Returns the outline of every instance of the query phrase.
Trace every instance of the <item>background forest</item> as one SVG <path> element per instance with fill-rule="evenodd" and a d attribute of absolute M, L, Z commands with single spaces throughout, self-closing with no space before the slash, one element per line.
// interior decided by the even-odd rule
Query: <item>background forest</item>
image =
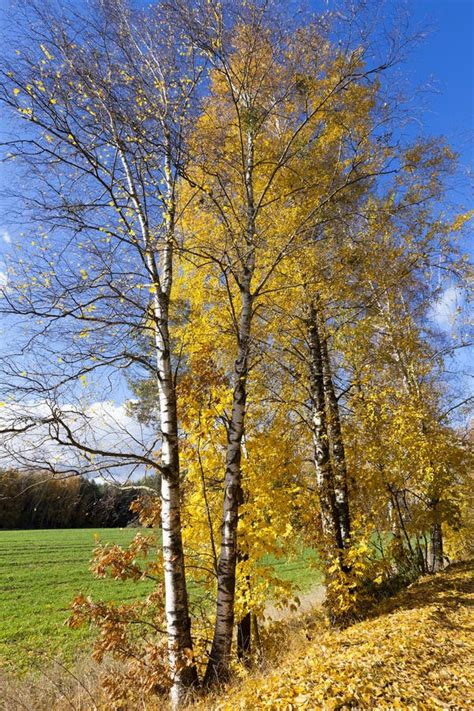
<path fill-rule="evenodd" d="M 130 509 L 130 505 L 140 494 L 140 489 L 132 487 L 125 489 L 83 477 L 55 478 L 48 474 L 18 472 L 13 470 L 0 472 L 0 529 L 31 529 L 101 527 L 121 527 L 136 523 L 136 516 Z"/>
<path fill-rule="evenodd" d="M 379 2 L 348 2 L 315 12 L 268 0 L 163 0 L 148 7 L 106 0 L 82 4 L 23 0 L 14 11 L 13 45 L 2 53 L 0 99 L 8 113 L 9 138 L 4 144 L 4 158 L 17 177 L 9 198 L 23 229 L 2 285 L 1 313 L 11 336 L 2 349 L 0 429 L 5 460 L 16 469 L 48 475 L 41 491 L 91 486 L 84 477 L 96 473 L 131 492 L 138 478 L 142 493 L 131 506 L 143 526 L 129 547 L 98 545 L 93 566 L 94 574 L 128 580 L 151 579 L 155 587 L 147 599 L 120 605 L 80 595 L 74 601 L 70 625 L 96 625 L 95 659 L 115 655 L 123 664 L 104 682 L 111 704 L 132 703 L 136 693 L 169 694 L 176 708 L 197 688 L 208 691 L 253 661 L 258 645 L 258 624 L 269 602 L 285 605 L 297 592 L 267 559 L 292 557 L 302 544 L 316 548 L 325 583 L 327 620 L 338 628 L 362 617 L 377 599 L 467 554 L 472 543 L 472 430 L 465 423 L 471 397 L 450 376 L 450 355 L 471 342 L 464 321 L 453 343 L 430 318 L 441 294 L 453 287 L 466 308 L 471 268 L 461 246 L 473 213 L 455 199 L 453 187 L 459 178 L 458 156 L 443 139 L 413 132 L 411 97 L 404 94 L 399 68 L 418 37 L 399 10 Z M 97 402 L 122 401 L 125 416 L 113 425 L 111 414 L 97 418 Z M 190 580 L 200 593 L 189 599 Z"/>

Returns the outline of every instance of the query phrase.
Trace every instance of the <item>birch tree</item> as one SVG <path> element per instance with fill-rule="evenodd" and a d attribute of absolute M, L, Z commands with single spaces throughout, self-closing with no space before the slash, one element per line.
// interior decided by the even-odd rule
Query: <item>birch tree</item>
<path fill-rule="evenodd" d="M 460 476 L 461 449 L 454 445 L 450 456 L 447 449 L 441 455 L 442 442 L 455 435 L 441 422 L 443 393 L 448 391 L 443 358 L 450 350 L 430 321 L 430 309 L 445 272 L 462 282 L 467 274 L 453 242 L 468 217 L 461 213 L 449 220 L 437 213 L 454 157 L 444 146 L 423 145 L 410 150 L 406 169 L 397 178 L 399 195 L 390 194 L 386 201 L 377 202 L 375 217 L 373 197 L 368 203 L 373 229 L 373 252 L 355 258 L 356 269 L 368 292 L 360 302 L 362 307 L 348 331 L 350 342 L 345 344 L 358 363 L 348 395 L 349 408 L 354 407 L 355 421 L 363 409 L 368 409 L 363 417 L 373 434 L 365 442 L 375 478 L 373 491 L 389 500 L 377 507 L 388 511 L 402 558 L 400 568 L 412 565 L 426 573 L 434 565 L 428 561 L 428 529 L 434 524 L 435 552 L 441 549 L 438 527 L 441 489 L 446 495 L 446 518 L 458 519 L 455 511 L 448 502 L 450 489 L 447 460 L 454 456 L 451 466 L 454 478 Z M 366 455 L 357 448 L 360 459 L 357 465 L 362 472 Z M 367 390 L 363 384 L 366 378 L 373 383 Z M 355 496 L 365 498 L 365 490 L 360 489 Z M 358 507 L 371 508 L 359 500 Z M 391 271 L 383 269 L 389 262 Z M 415 155 L 419 164 L 411 160 Z"/>
<path fill-rule="evenodd" d="M 33 396 L 44 401 L 39 417 L 16 404 L 17 416 L 7 436 L 41 427 L 61 446 L 77 449 L 104 471 L 118 462 L 147 467 L 161 475 L 161 518 L 166 619 L 173 703 L 179 703 L 188 687 L 196 682 L 196 669 L 187 662 L 192 647 L 180 519 L 180 474 L 174 350 L 172 339 L 174 254 L 179 241 L 177 229 L 177 179 L 186 157 L 186 137 L 194 112 L 194 96 L 204 67 L 180 41 L 160 7 L 139 14 L 124 3 L 103 2 L 81 9 L 61 5 L 59 16 L 50 5 L 27 3 L 25 36 L 15 61 L 6 61 L 3 68 L 2 102 L 24 123 L 22 137 L 6 143 L 7 158 L 23 163 L 30 174 L 23 201 L 32 218 L 30 254 L 10 266 L 8 285 L 3 291 L 3 312 L 39 324 L 17 360 L 5 360 L 4 389 L 10 388 L 12 403 L 21 392 L 26 406 Z M 139 367 L 157 378 L 159 434 L 148 450 L 137 452 L 101 449 L 82 438 L 77 421 L 73 426 L 62 403 L 73 398 L 80 383 Z M 140 339 L 153 343 L 149 357 L 138 347 Z M 53 360 L 51 356 L 60 343 L 62 356 Z"/>
<path fill-rule="evenodd" d="M 240 624 L 241 656 L 247 656 L 249 614 L 263 612 L 270 588 L 282 602 L 291 589 L 262 562 L 267 554 L 295 548 L 298 533 L 321 549 L 332 615 L 357 612 L 359 590 L 372 590 L 383 580 L 384 562 L 374 561 L 370 540 L 379 519 L 387 526 L 387 503 L 393 504 L 408 548 L 413 534 L 424 533 L 443 492 L 456 491 L 448 472 L 461 472 L 464 460 L 451 432 L 439 422 L 439 397 L 422 359 L 426 343 L 419 319 L 426 312 L 424 271 L 438 249 L 449 254 L 451 226 L 424 209 L 442 197 L 442 164 L 452 161 L 449 150 L 434 143 L 402 148 L 392 130 L 398 109 L 384 87 L 384 75 L 397 60 L 404 40 L 386 37 L 384 57 L 378 57 L 359 3 L 353 13 L 321 15 L 306 23 L 288 13 L 283 3 L 170 0 L 140 14 L 119 3 L 100 2 L 97 14 L 72 7 L 56 17 L 42 5 L 27 4 L 32 38 L 3 73 L 2 100 L 27 127 L 21 140 L 14 136 L 5 151 L 29 172 L 24 209 L 31 227 L 3 290 L 3 314 L 14 319 L 21 346 L 13 359 L 3 360 L 3 440 L 20 459 L 25 434 L 30 437 L 29 460 L 43 445 L 77 453 L 77 468 L 111 473 L 125 467 L 155 472 L 161 483 L 161 504 L 139 504 L 142 524 L 162 526 L 162 556 L 149 557 L 153 544 L 140 533 L 126 552 L 109 546 L 96 551 L 95 572 L 125 578 L 153 578 L 157 584 L 144 613 L 133 606 L 108 606 L 80 597 L 74 603 L 73 624 L 93 620 L 102 631 L 95 649 L 99 659 L 110 649 L 127 662 L 125 674 L 108 682 L 115 703 L 134 703 L 133 684 L 150 694 L 171 685 L 173 706 L 181 704 L 202 674 L 206 689 L 231 677 L 234 622 Z M 103 447 L 90 434 L 93 419 L 84 404 L 86 394 L 108 380 L 115 389 L 124 373 L 139 399 L 131 409 L 153 432 L 147 441 L 129 439 Z M 192 639 L 185 568 L 205 590 Z M 60 465 L 45 451 L 45 461 L 54 471 Z M 440 539 L 435 537 L 434 559 L 440 559 Z M 420 391 L 402 387 L 405 375 Z M 429 464 L 433 446 L 440 466 Z"/>
<path fill-rule="evenodd" d="M 196 194 L 196 216 L 190 229 L 195 235 L 195 244 L 189 243 L 190 254 L 215 266 L 218 281 L 226 288 L 230 323 L 235 339 L 232 406 L 227 425 L 227 444 L 224 471 L 224 494 L 219 562 L 215 629 L 205 685 L 228 678 L 234 616 L 235 574 L 239 554 L 238 539 L 239 507 L 243 504 L 242 457 L 251 364 L 255 354 L 253 331 L 259 309 L 289 254 L 304 248 L 305 242 L 330 215 L 344 215 L 346 197 L 378 174 L 390 169 L 386 147 L 373 158 L 368 152 L 371 128 L 368 118 L 376 98 L 376 81 L 371 81 L 396 59 L 396 46 L 391 47 L 392 54 L 379 62 L 365 63 L 364 50 L 347 45 L 342 49 L 332 47 L 325 17 L 306 28 L 295 27 L 269 3 L 196 4 L 190 13 L 180 2 L 171 3 L 177 20 L 198 48 L 208 56 L 211 66 L 211 93 L 193 139 L 203 150 L 197 163 L 183 176 Z M 349 108 L 359 99 L 361 121 L 357 132 L 349 117 Z M 206 225 L 203 231 L 196 228 L 200 221 Z"/>

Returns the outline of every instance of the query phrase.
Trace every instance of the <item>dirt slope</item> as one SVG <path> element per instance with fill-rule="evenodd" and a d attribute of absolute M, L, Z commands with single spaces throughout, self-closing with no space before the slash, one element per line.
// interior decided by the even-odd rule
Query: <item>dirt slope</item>
<path fill-rule="evenodd" d="M 273 709 L 278 711 L 286 709 L 324 710 L 335 709 L 474 709 L 474 561 L 453 566 L 436 576 L 423 578 L 394 598 L 380 605 L 372 617 L 339 632 L 324 629 L 318 612 L 305 628 L 286 632 L 286 638 L 280 640 L 281 658 L 275 666 L 258 675 L 250 675 L 225 695 L 206 701 L 202 708 L 217 711 Z"/>

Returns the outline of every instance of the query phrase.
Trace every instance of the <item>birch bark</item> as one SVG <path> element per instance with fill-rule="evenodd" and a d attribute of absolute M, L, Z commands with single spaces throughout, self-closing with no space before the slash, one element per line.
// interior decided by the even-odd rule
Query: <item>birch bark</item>
<path fill-rule="evenodd" d="M 246 233 L 244 238 L 245 254 L 242 258 L 242 273 L 239 285 L 240 291 L 241 309 L 237 332 L 237 356 L 234 367 L 234 384 L 232 408 L 228 432 L 224 485 L 224 499 L 221 532 L 221 547 L 217 575 L 218 581 L 217 590 L 216 617 L 213 640 L 203 685 L 209 686 L 217 682 L 223 682 L 229 678 L 229 667 L 233 633 L 236 578 L 236 567 L 238 556 L 238 544 L 237 537 L 239 506 L 243 501 L 243 493 L 241 485 L 241 471 L 242 441 L 244 436 L 251 327 L 253 315 L 253 298 L 251 290 L 251 283 L 255 268 L 255 210 L 253 186 L 254 151 L 253 134 L 248 130 L 247 137 L 244 181 L 245 185 L 247 218 Z"/>
<path fill-rule="evenodd" d="M 156 259 L 157 244 L 152 239 L 146 213 L 142 205 L 125 152 L 120 149 L 120 155 L 132 201 L 136 211 L 141 230 L 143 256 L 153 288 L 152 306 L 154 316 L 158 393 L 162 444 L 161 451 L 162 474 L 161 479 L 161 517 L 166 619 L 169 667 L 172 682 L 170 695 L 172 707 L 177 708 L 184 699 L 189 688 L 198 682 L 196 666 L 189 663 L 189 654 L 192 650 L 192 642 L 183 551 L 180 508 L 180 475 L 176 392 L 171 361 L 171 342 L 169 328 L 169 307 L 173 276 L 173 252 L 175 221 L 175 199 L 171 177 L 171 150 L 168 144 L 165 156 L 165 174 L 167 181 L 166 212 L 166 231 L 159 264 Z M 169 142 L 169 136 L 165 131 L 165 139 Z"/>
<path fill-rule="evenodd" d="M 321 510 L 321 520 L 324 538 L 330 545 L 335 543 L 338 550 L 342 551 L 343 545 L 335 494 L 333 474 L 331 463 L 328 431 L 326 414 L 321 341 L 315 304 L 312 302 L 309 307 L 308 328 L 308 336 L 310 356 L 310 380 L 312 415 L 312 429 L 314 453 L 314 457 Z"/>
<path fill-rule="evenodd" d="M 234 369 L 235 381 L 231 416 L 229 425 L 224 486 L 224 500 L 220 555 L 217 574 L 218 580 L 215 627 L 212 646 L 204 680 L 206 686 L 225 681 L 229 675 L 229 667 L 234 621 L 234 610 L 237 556 L 238 552 L 237 541 L 238 511 L 243 499 L 241 484 L 241 448 L 244 429 L 247 392 L 248 361 L 252 312 L 252 299 L 248 288 L 242 294 L 242 309 L 239 328 L 239 338 L 238 354 Z"/>
<path fill-rule="evenodd" d="M 189 612 L 182 537 L 180 502 L 180 472 L 176 391 L 171 360 L 171 342 L 169 330 L 169 307 L 173 276 L 173 252 L 175 221 L 175 199 L 171 177 L 171 163 L 169 148 L 165 158 L 165 173 L 167 181 L 167 232 L 161 260 L 161 284 L 157 283 L 158 292 L 155 299 L 157 368 L 162 442 L 161 458 L 163 468 L 161 490 L 162 514 L 162 542 L 165 589 L 165 608 L 167 628 L 169 661 L 172 678 L 171 701 L 174 708 L 180 704 L 189 688 L 198 683 L 197 671 L 194 664 L 190 664 L 186 652 L 192 652 L 191 622 Z"/>
<path fill-rule="evenodd" d="M 183 700 L 188 689 L 198 682 L 195 665 L 186 665 L 187 660 L 186 651 L 192 651 L 191 627 L 189 614 L 181 526 L 180 499 L 180 477 L 176 399 L 170 355 L 170 341 L 168 323 L 168 295 L 161 293 L 156 300 L 158 325 L 156 338 L 157 366 L 162 443 L 161 457 L 162 467 L 161 490 L 161 517 L 165 596 L 165 607 L 167 630 L 170 673 L 172 678 L 171 697 L 172 705 L 176 708 Z"/>
<path fill-rule="evenodd" d="M 442 528 L 438 508 L 439 501 L 433 499 L 431 506 L 433 510 L 433 521 L 431 529 L 431 568 L 432 572 L 438 572 L 444 568 L 443 541 L 442 532 Z"/>
<path fill-rule="evenodd" d="M 350 531 L 350 514 L 345 453 L 339 411 L 339 406 L 335 391 L 327 342 L 327 335 L 322 332 L 321 349 L 324 393 L 328 411 L 328 432 L 333 458 L 335 501 L 337 509 L 341 536 L 344 548 L 349 547 Z"/>

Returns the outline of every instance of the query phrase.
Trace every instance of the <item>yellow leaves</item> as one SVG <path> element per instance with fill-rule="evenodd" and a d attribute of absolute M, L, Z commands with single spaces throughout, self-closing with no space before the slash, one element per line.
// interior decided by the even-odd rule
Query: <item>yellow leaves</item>
<path fill-rule="evenodd" d="M 353 625 L 343 631 L 327 630 L 318 615 L 318 610 L 313 610 L 310 628 L 302 618 L 298 625 L 281 623 L 280 629 L 273 629 L 263 641 L 266 657 L 265 672 L 249 676 L 244 683 L 229 688 L 210 705 L 208 699 L 197 704 L 199 711 L 211 708 L 217 711 L 291 709 L 335 711 L 346 708 L 391 710 L 422 709 L 432 711 L 450 708 L 471 708 L 474 677 L 470 661 L 474 650 L 469 621 L 472 593 L 465 596 L 466 585 L 472 573 L 472 563 L 463 569 L 454 569 L 443 576 L 426 579 L 380 607 L 379 615 Z"/>
<path fill-rule="evenodd" d="M 464 224 L 472 219 L 474 215 L 474 210 L 471 210 L 459 216 L 458 215 L 451 225 L 451 229 L 454 231 L 459 231 L 464 225 Z"/>
<path fill-rule="evenodd" d="M 83 374 L 79 376 L 79 380 L 81 384 L 83 387 L 87 387 L 88 383 L 87 376 L 84 374 Z"/>
<path fill-rule="evenodd" d="M 122 78 L 127 83 L 129 83 L 133 81 L 133 77 L 124 70 L 122 70 L 124 69 L 120 70 L 120 75 Z"/>
<path fill-rule="evenodd" d="M 40 48 L 45 56 L 49 61 L 53 60 L 54 58 L 48 50 L 44 44 L 40 44 Z"/>
<path fill-rule="evenodd" d="M 21 92 L 20 88 L 16 87 L 13 90 L 13 94 L 16 96 L 18 96 L 20 93 Z"/>
<path fill-rule="evenodd" d="M 348 89 L 338 97 L 340 120 L 332 122 L 321 117 L 333 110 L 331 103 L 289 141 L 303 108 L 293 97 L 278 103 L 279 58 L 265 38 L 257 60 L 246 54 L 233 58 L 232 77 L 255 76 L 262 107 L 279 106 L 267 122 L 265 118 L 255 146 L 254 186 L 258 213 L 255 231 L 242 229 L 246 216 L 246 192 L 242 187 L 242 145 L 238 131 L 243 113 L 237 118 L 223 73 L 216 72 L 212 80 L 213 103 L 205 110 L 193 137 L 205 166 L 189 168 L 197 189 L 179 185 L 178 198 L 191 207 L 178 228 L 194 249 L 193 260 L 206 262 L 204 270 L 179 263 L 170 302 L 174 361 L 185 365 L 177 378 L 181 457 L 183 462 L 183 503 L 184 541 L 195 563 L 211 567 L 214 540 L 218 540 L 222 505 L 222 474 L 225 467 L 228 421 L 233 397 L 235 349 L 235 322 L 239 320 L 239 288 L 231 277 L 247 259 L 248 241 L 257 245 L 254 287 L 268 275 L 264 291 L 255 296 L 255 330 L 251 336 L 253 352 L 242 463 L 244 490 L 239 522 L 239 544 L 249 557 L 238 566 L 238 602 L 241 608 L 263 606 L 271 588 L 284 599 L 291 592 L 264 561 L 265 554 L 291 555 L 303 517 L 314 526 L 314 500 L 308 492 L 308 444 L 298 419 L 308 398 L 303 366 L 291 380 L 277 368 L 301 328 L 301 284 L 318 284 L 320 272 L 326 271 L 326 254 L 319 242 L 331 242 L 331 215 L 322 208 L 316 224 L 324 226 L 324 240 L 317 239 L 319 252 L 295 242 L 294 236 L 311 231 L 315 212 L 352 166 L 343 142 L 346 135 L 354 146 L 366 142 L 375 94 L 369 88 Z M 355 451 L 352 470 L 365 484 L 356 493 L 367 511 L 372 504 L 372 480 L 362 475 L 381 462 L 397 484 L 406 469 L 425 483 L 435 481 L 438 471 L 429 465 L 426 449 L 420 446 L 420 418 L 415 408 L 400 399 L 386 366 L 391 351 L 380 369 L 381 386 L 373 400 L 352 397 L 351 386 L 344 396 L 346 422 L 350 422 L 353 402 L 357 424 L 365 429 L 364 451 Z M 384 575 L 370 560 L 372 551 L 366 538 L 355 536 L 347 557 L 351 573 L 343 577 L 339 560 L 328 565 L 329 595 L 343 612 L 353 610 L 360 602 L 358 583 L 364 578 L 380 585 Z M 386 255 L 392 256 L 390 227 L 383 216 L 397 206 L 375 200 L 366 207 L 370 236 L 379 229 Z M 347 672 L 331 682 L 339 703 L 360 702 L 373 692 L 372 680 L 357 687 Z M 286 676 L 280 689 L 282 702 L 319 707 L 304 678 L 291 686 Z M 326 86 L 309 72 L 301 80 L 301 95 L 311 108 L 340 69 L 328 66 L 324 71 Z M 82 118 L 100 105 L 107 106 L 107 98 L 94 104 L 93 90 L 75 81 L 61 88 L 61 98 L 66 92 L 79 97 L 75 105 Z M 125 95 L 136 98 L 135 116 L 147 116 L 147 97 L 134 87 L 123 88 L 135 78 L 120 67 L 117 71 Z M 346 253 L 335 249 L 327 268 L 330 280 L 332 262 L 343 272 L 354 241 L 342 232 L 337 239 L 345 244 Z M 154 303 L 157 286 L 141 275 L 134 294 L 136 302 Z M 360 294 L 344 290 L 343 277 L 332 291 L 333 302 L 341 290 L 344 315 L 351 322 L 350 303 L 361 302 Z M 131 224 L 136 224 L 136 214 L 126 189 L 113 190 Z M 339 339 L 335 366 L 352 387 L 352 363 L 345 363 Z M 134 237 L 134 232 L 112 220 L 99 231 L 111 230 Z M 163 218 L 168 225 L 176 205 L 163 198 Z M 126 145 L 139 176 L 142 152 Z M 141 143 L 130 120 L 128 128 L 120 128 L 120 134 L 133 133 L 125 140 Z M 238 51 L 249 44 L 244 27 L 235 39 Z M 264 355 L 279 338 L 275 364 Z M 154 328 L 157 320 L 143 309 L 143 325 Z M 354 253 L 355 270 L 373 268 Z M 312 650 L 310 662 L 319 681 L 321 668 Z M 406 157 L 413 165 L 423 158 L 418 148 Z M 112 159 L 106 149 L 97 148 L 99 158 L 109 165 Z M 76 278 L 79 283 L 89 281 L 88 270 L 81 267 Z M 257 119 L 249 110 L 243 120 L 248 130 Z M 288 155 L 284 170 L 274 170 L 283 155 Z M 209 588 L 215 585 L 212 570 L 203 583 Z M 359 339 L 351 339 L 351 348 L 361 348 L 364 332 Z M 175 172 L 164 168 L 165 182 L 171 183 Z M 55 59 L 44 44 L 40 48 L 48 61 Z M 162 255 L 159 237 L 155 237 L 157 260 Z M 350 62 L 355 68 L 361 61 L 357 51 Z M 218 269 L 212 259 L 226 253 Z M 88 339 L 91 331 L 82 329 L 78 338 Z M 83 315 L 94 312 L 94 304 L 83 308 Z M 460 217 L 453 224 L 453 230 L 463 227 Z M 368 372 L 361 386 L 362 391 L 373 373 Z M 100 302 L 101 313 L 108 308 L 106 299 Z M 59 145 L 62 134 L 51 128 Z M 88 378 L 81 374 L 79 380 L 85 388 Z M 362 302 L 373 298 L 368 288 Z M 329 48 L 321 61 L 329 64 Z M 47 91 L 43 83 L 37 83 L 38 91 Z M 56 140 L 46 133 L 47 144 Z M 342 126 L 350 119 L 349 132 Z M 328 322 L 338 319 L 330 312 Z M 107 205 L 119 208 L 114 199 Z M 213 212 L 215 199 L 220 209 Z"/>

